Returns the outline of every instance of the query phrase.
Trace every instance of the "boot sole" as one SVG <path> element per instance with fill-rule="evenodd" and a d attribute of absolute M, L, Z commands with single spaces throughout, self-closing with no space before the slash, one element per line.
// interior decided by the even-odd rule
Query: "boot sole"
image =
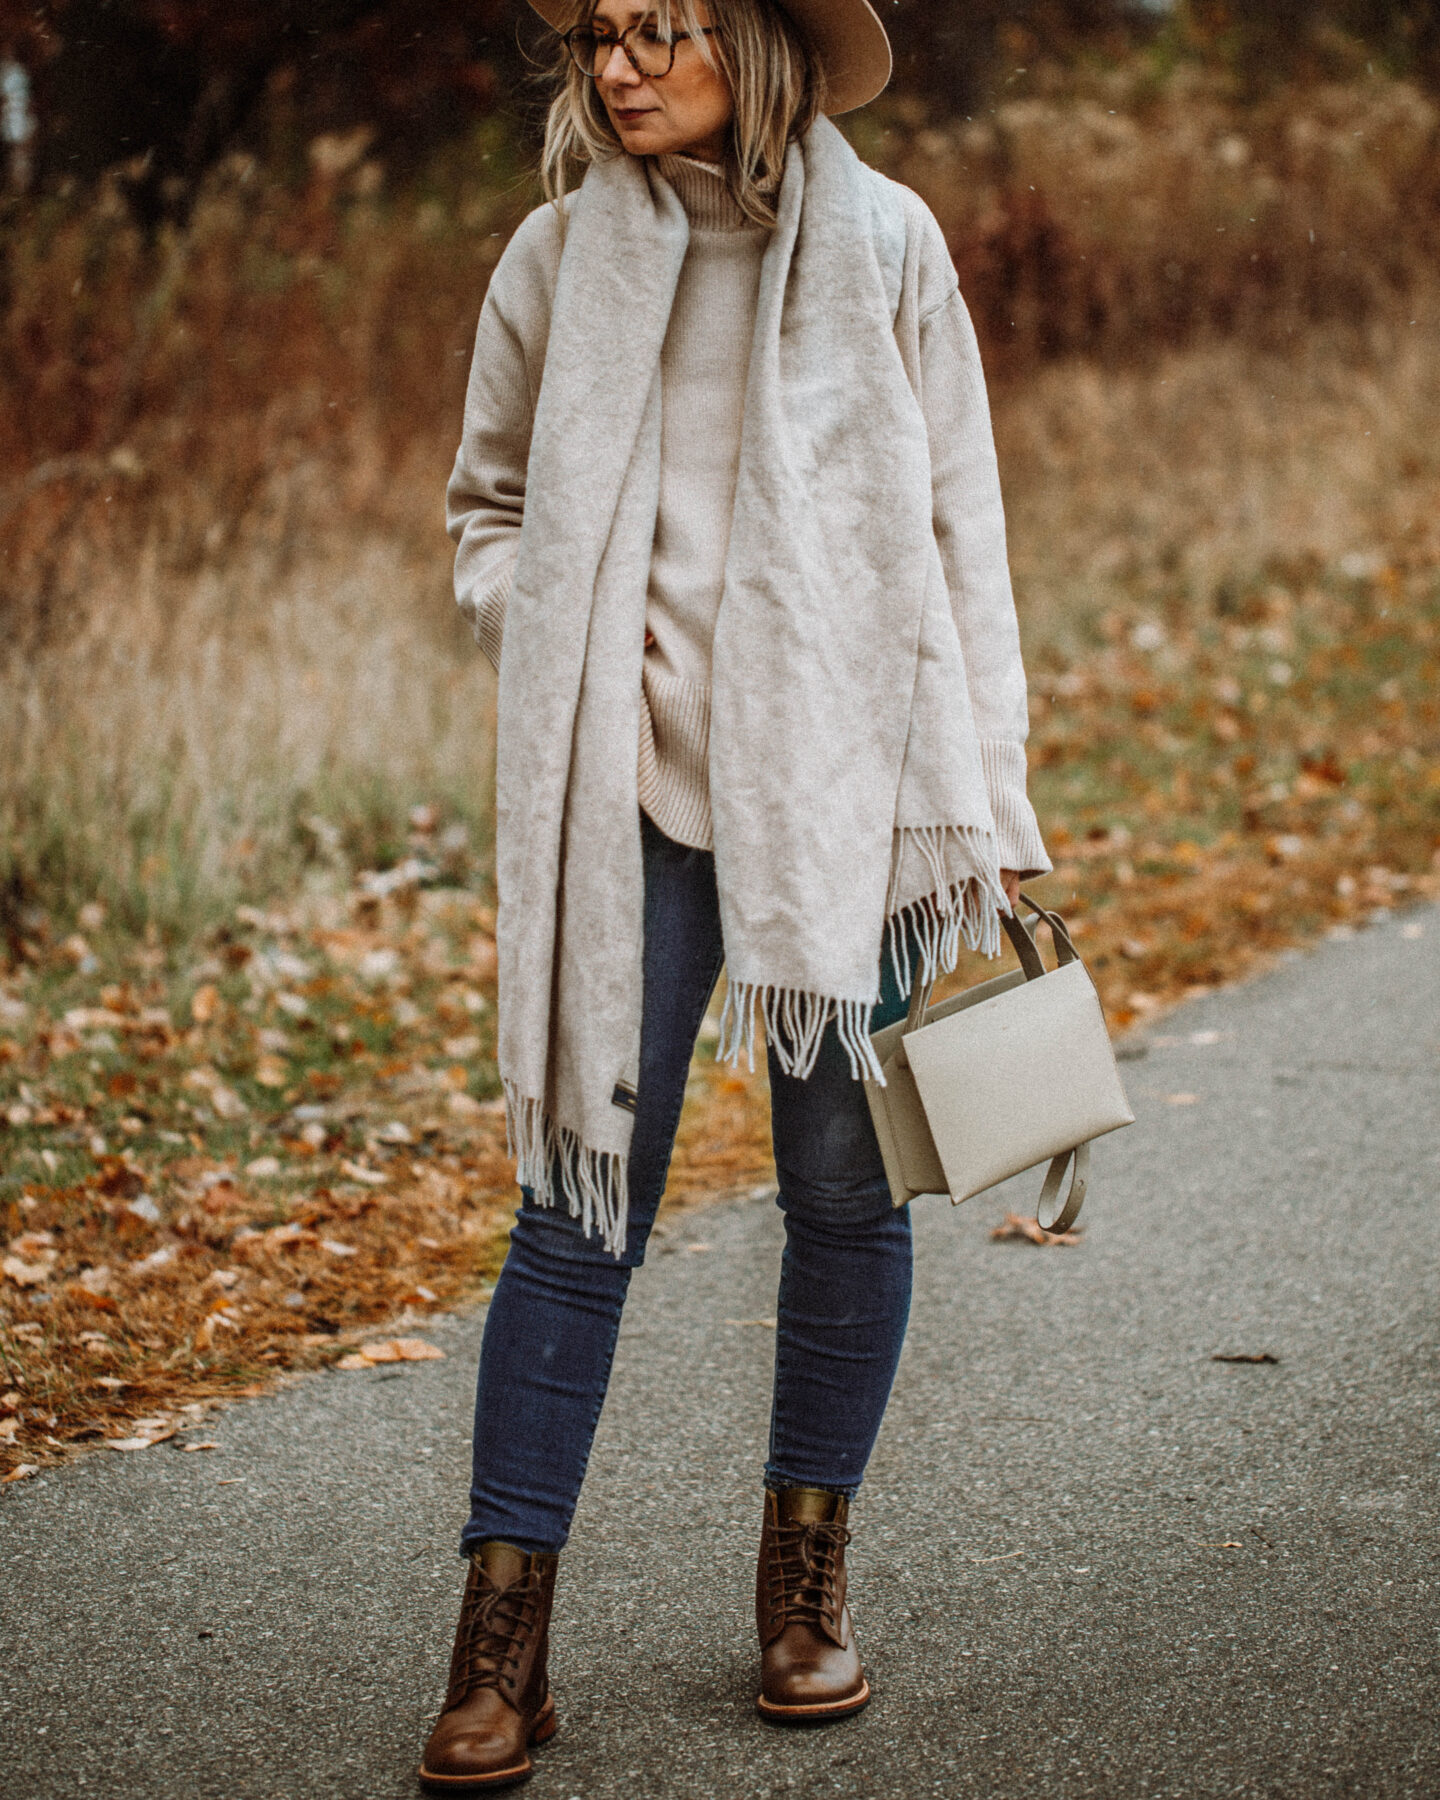
<path fill-rule="evenodd" d="M 528 1779 L 534 1771 L 534 1766 L 528 1755 L 523 1761 L 508 1768 L 474 1775 L 453 1776 L 430 1773 L 422 1764 L 419 1771 L 419 1782 L 430 1792 L 465 1795 L 517 1784 Z M 548 1698 L 526 1740 L 531 1747 L 542 1745 L 553 1737 L 559 1728 L 558 1714 L 552 1696 Z"/>
<path fill-rule="evenodd" d="M 839 1701 L 798 1705 L 784 1705 L 769 1701 L 763 1694 L 756 1699 L 757 1710 L 763 1718 L 774 1723 L 800 1726 L 825 1723 L 851 1715 L 862 1709 L 872 1696 L 868 1681 L 862 1677 L 862 1686 L 858 1692 Z"/>

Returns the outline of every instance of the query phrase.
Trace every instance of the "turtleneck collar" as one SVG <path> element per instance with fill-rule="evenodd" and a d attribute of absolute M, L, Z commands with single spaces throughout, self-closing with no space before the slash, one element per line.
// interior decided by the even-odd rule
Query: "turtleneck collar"
<path fill-rule="evenodd" d="M 681 155 L 663 155 L 655 159 L 658 171 L 672 187 L 684 208 L 692 230 L 729 232 L 760 228 L 743 211 L 733 197 L 721 167 Z"/>

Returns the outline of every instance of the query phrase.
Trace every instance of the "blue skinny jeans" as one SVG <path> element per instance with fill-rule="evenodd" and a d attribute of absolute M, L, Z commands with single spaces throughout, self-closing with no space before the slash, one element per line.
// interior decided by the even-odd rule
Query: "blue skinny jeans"
<path fill-rule="evenodd" d="M 629 1223 L 626 1250 L 618 1260 L 560 1207 L 541 1208 L 525 1190 L 484 1329 L 477 1390 L 470 1517 L 462 1534 L 462 1551 L 498 1538 L 527 1551 L 556 1552 L 565 1545 L 605 1395 L 632 1269 L 640 1265 L 663 1192 L 695 1041 L 724 959 L 713 855 L 677 844 L 642 819 L 645 883 L 642 1035 L 635 1124 L 629 1163 Z M 777 1306 L 776 1356 L 766 1486 L 815 1486 L 853 1497 L 860 1484 L 888 1401 L 908 1321 L 913 1267 L 909 1210 L 893 1208 L 867 1104 L 831 1024 L 814 1071 L 805 1081 L 786 1077 L 770 1056 L 772 1135 L 785 1233 Z M 885 956 L 875 1028 L 902 1017 L 907 1005 Z"/>

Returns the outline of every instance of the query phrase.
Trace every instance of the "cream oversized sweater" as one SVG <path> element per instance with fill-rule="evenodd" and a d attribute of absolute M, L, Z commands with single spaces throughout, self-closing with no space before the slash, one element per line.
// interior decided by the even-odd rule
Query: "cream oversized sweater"
<path fill-rule="evenodd" d="M 732 198 L 720 171 L 687 159 L 665 157 L 659 165 L 685 208 L 691 232 L 661 356 L 662 411 L 660 491 L 647 605 L 648 646 L 644 664 L 639 779 L 639 803 L 661 831 L 677 842 L 706 850 L 713 848 L 708 771 L 711 648 L 722 589 L 738 471 L 745 390 L 763 253 L 770 233 L 749 220 Z"/>
<path fill-rule="evenodd" d="M 654 640 L 644 659 L 639 766 L 640 805 L 667 836 L 698 848 L 712 848 L 708 763 L 711 642 L 722 589 L 739 457 L 743 404 L 762 258 L 770 234 L 739 212 L 718 174 L 688 159 L 666 157 L 658 165 L 686 210 L 691 234 L 662 351 L 661 480 L 647 602 L 647 627 Z M 979 349 L 944 244 L 918 197 L 904 197 L 920 217 L 917 281 L 921 292 L 921 368 L 911 374 L 930 432 L 935 528 L 963 653 L 1001 866 L 1032 875 L 1050 867 L 1026 792 L 1027 704 L 1006 551 L 1003 513 Z M 457 541 L 455 596 L 482 649 L 498 669 L 523 509 L 531 424 L 541 378 L 559 236 L 549 254 L 507 258 L 496 271 L 480 321 L 465 430 L 448 493 L 449 529 Z M 610 379 L 625 378 L 624 344 L 596 347 L 611 360 Z"/>

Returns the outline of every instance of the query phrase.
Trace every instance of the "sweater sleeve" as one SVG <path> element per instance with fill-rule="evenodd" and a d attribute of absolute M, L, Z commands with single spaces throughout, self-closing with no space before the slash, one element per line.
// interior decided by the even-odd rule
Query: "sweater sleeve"
<path fill-rule="evenodd" d="M 932 457 L 935 530 L 962 647 L 988 794 L 997 829 L 999 864 L 1028 878 L 1051 869 L 1026 788 L 1027 689 L 1009 572 L 999 474 L 978 342 L 937 226 L 934 230 L 948 280 L 920 318 L 922 397 Z"/>
<path fill-rule="evenodd" d="M 480 315 L 465 405 L 462 438 L 447 490 L 447 529 L 457 545 L 454 574 L 455 599 L 485 654 L 498 671 L 506 610 L 514 574 L 524 507 L 526 474 L 533 419 L 533 398 L 524 341 L 508 320 L 498 269 Z"/>

